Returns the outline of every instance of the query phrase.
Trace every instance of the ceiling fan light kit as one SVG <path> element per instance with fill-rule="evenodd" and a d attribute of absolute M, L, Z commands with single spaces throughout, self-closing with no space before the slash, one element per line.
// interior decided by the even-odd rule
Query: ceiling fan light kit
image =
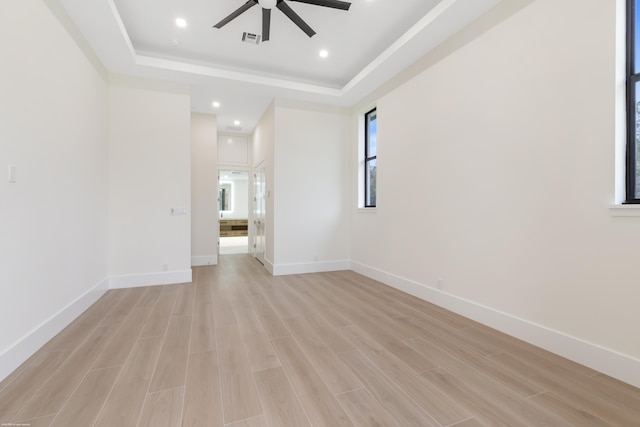
<path fill-rule="evenodd" d="M 276 6 L 277 2 L 277 0 L 258 0 L 259 5 L 264 9 L 271 9 Z"/>
<path fill-rule="evenodd" d="M 285 14 L 288 18 L 310 37 L 316 34 L 314 30 L 287 4 L 285 0 L 248 0 L 247 2 L 215 25 L 214 28 L 221 28 L 242 14 L 255 5 L 259 5 L 262 9 L 262 41 L 268 41 L 270 37 L 270 32 L 271 10 L 275 7 Z M 348 11 L 352 3 L 339 0 L 287 0 L 297 2 L 343 10 Z"/>

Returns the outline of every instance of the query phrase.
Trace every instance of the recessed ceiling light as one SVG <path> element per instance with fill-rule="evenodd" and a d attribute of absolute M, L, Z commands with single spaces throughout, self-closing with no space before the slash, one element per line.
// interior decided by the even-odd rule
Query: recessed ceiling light
<path fill-rule="evenodd" d="M 215 108 L 219 108 L 221 106 L 220 102 L 214 101 L 212 104 L 213 107 Z"/>
<path fill-rule="evenodd" d="M 234 125 L 238 126 L 239 124 L 240 126 L 240 121 L 239 120 L 235 120 L 234 123 Z"/>
<path fill-rule="evenodd" d="M 185 28 L 187 25 L 187 21 L 183 18 L 176 18 L 176 22 L 175 20 L 176 26 L 177 26 L 181 28 Z"/>
<path fill-rule="evenodd" d="M 180 45 L 180 41 L 176 39 L 171 39 L 170 42 L 171 46 L 172 46 L 176 47 Z"/>
<path fill-rule="evenodd" d="M 323 49 L 324 50 L 320 50 L 319 55 L 322 58 L 327 58 L 329 54 L 329 52 L 327 50 Z"/>

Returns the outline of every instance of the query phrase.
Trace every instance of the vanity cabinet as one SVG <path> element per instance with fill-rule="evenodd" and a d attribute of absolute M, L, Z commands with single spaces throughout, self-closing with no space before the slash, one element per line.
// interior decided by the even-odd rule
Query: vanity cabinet
<path fill-rule="evenodd" d="M 248 236 L 248 219 L 220 219 L 220 237 L 225 237 Z"/>

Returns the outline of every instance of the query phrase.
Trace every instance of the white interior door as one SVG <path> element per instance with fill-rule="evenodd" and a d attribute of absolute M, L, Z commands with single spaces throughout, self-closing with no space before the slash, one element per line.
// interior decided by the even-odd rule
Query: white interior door
<path fill-rule="evenodd" d="M 265 218 L 266 212 L 265 177 L 265 168 L 263 162 L 255 169 L 254 178 L 254 241 L 253 245 L 254 257 L 263 264 L 265 263 L 265 229 L 266 223 Z"/>
<path fill-rule="evenodd" d="M 220 184 L 220 172 L 218 169 L 218 176 L 217 187 L 218 193 L 217 202 L 219 218 L 217 220 L 218 235 L 217 248 L 217 255 L 218 261 L 220 258 L 220 226 L 220 219 L 222 215 L 220 208 L 220 193 L 221 189 Z"/>

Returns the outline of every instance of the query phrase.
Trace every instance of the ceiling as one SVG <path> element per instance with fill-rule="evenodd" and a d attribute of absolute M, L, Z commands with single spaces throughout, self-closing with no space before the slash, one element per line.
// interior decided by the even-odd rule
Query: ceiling
<path fill-rule="evenodd" d="M 178 82 L 190 85 L 192 111 L 218 115 L 218 129 L 250 134 L 267 107 L 276 98 L 346 107 L 353 106 L 378 87 L 503 0 L 352 0 L 350 10 L 346 11 L 286 0 L 288 5 L 318 33 L 311 39 L 278 9 L 272 9 L 270 41 L 255 44 L 242 41 L 243 32 L 262 34 L 262 7 L 256 5 L 220 29 L 212 27 L 248 0 L 59 0 L 109 72 Z M 186 28 L 176 26 L 177 17 L 186 20 Z M 321 59 L 319 52 L 324 49 L 329 54 Z M 211 105 L 214 101 L 221 103 L 217 109 Z"/>

